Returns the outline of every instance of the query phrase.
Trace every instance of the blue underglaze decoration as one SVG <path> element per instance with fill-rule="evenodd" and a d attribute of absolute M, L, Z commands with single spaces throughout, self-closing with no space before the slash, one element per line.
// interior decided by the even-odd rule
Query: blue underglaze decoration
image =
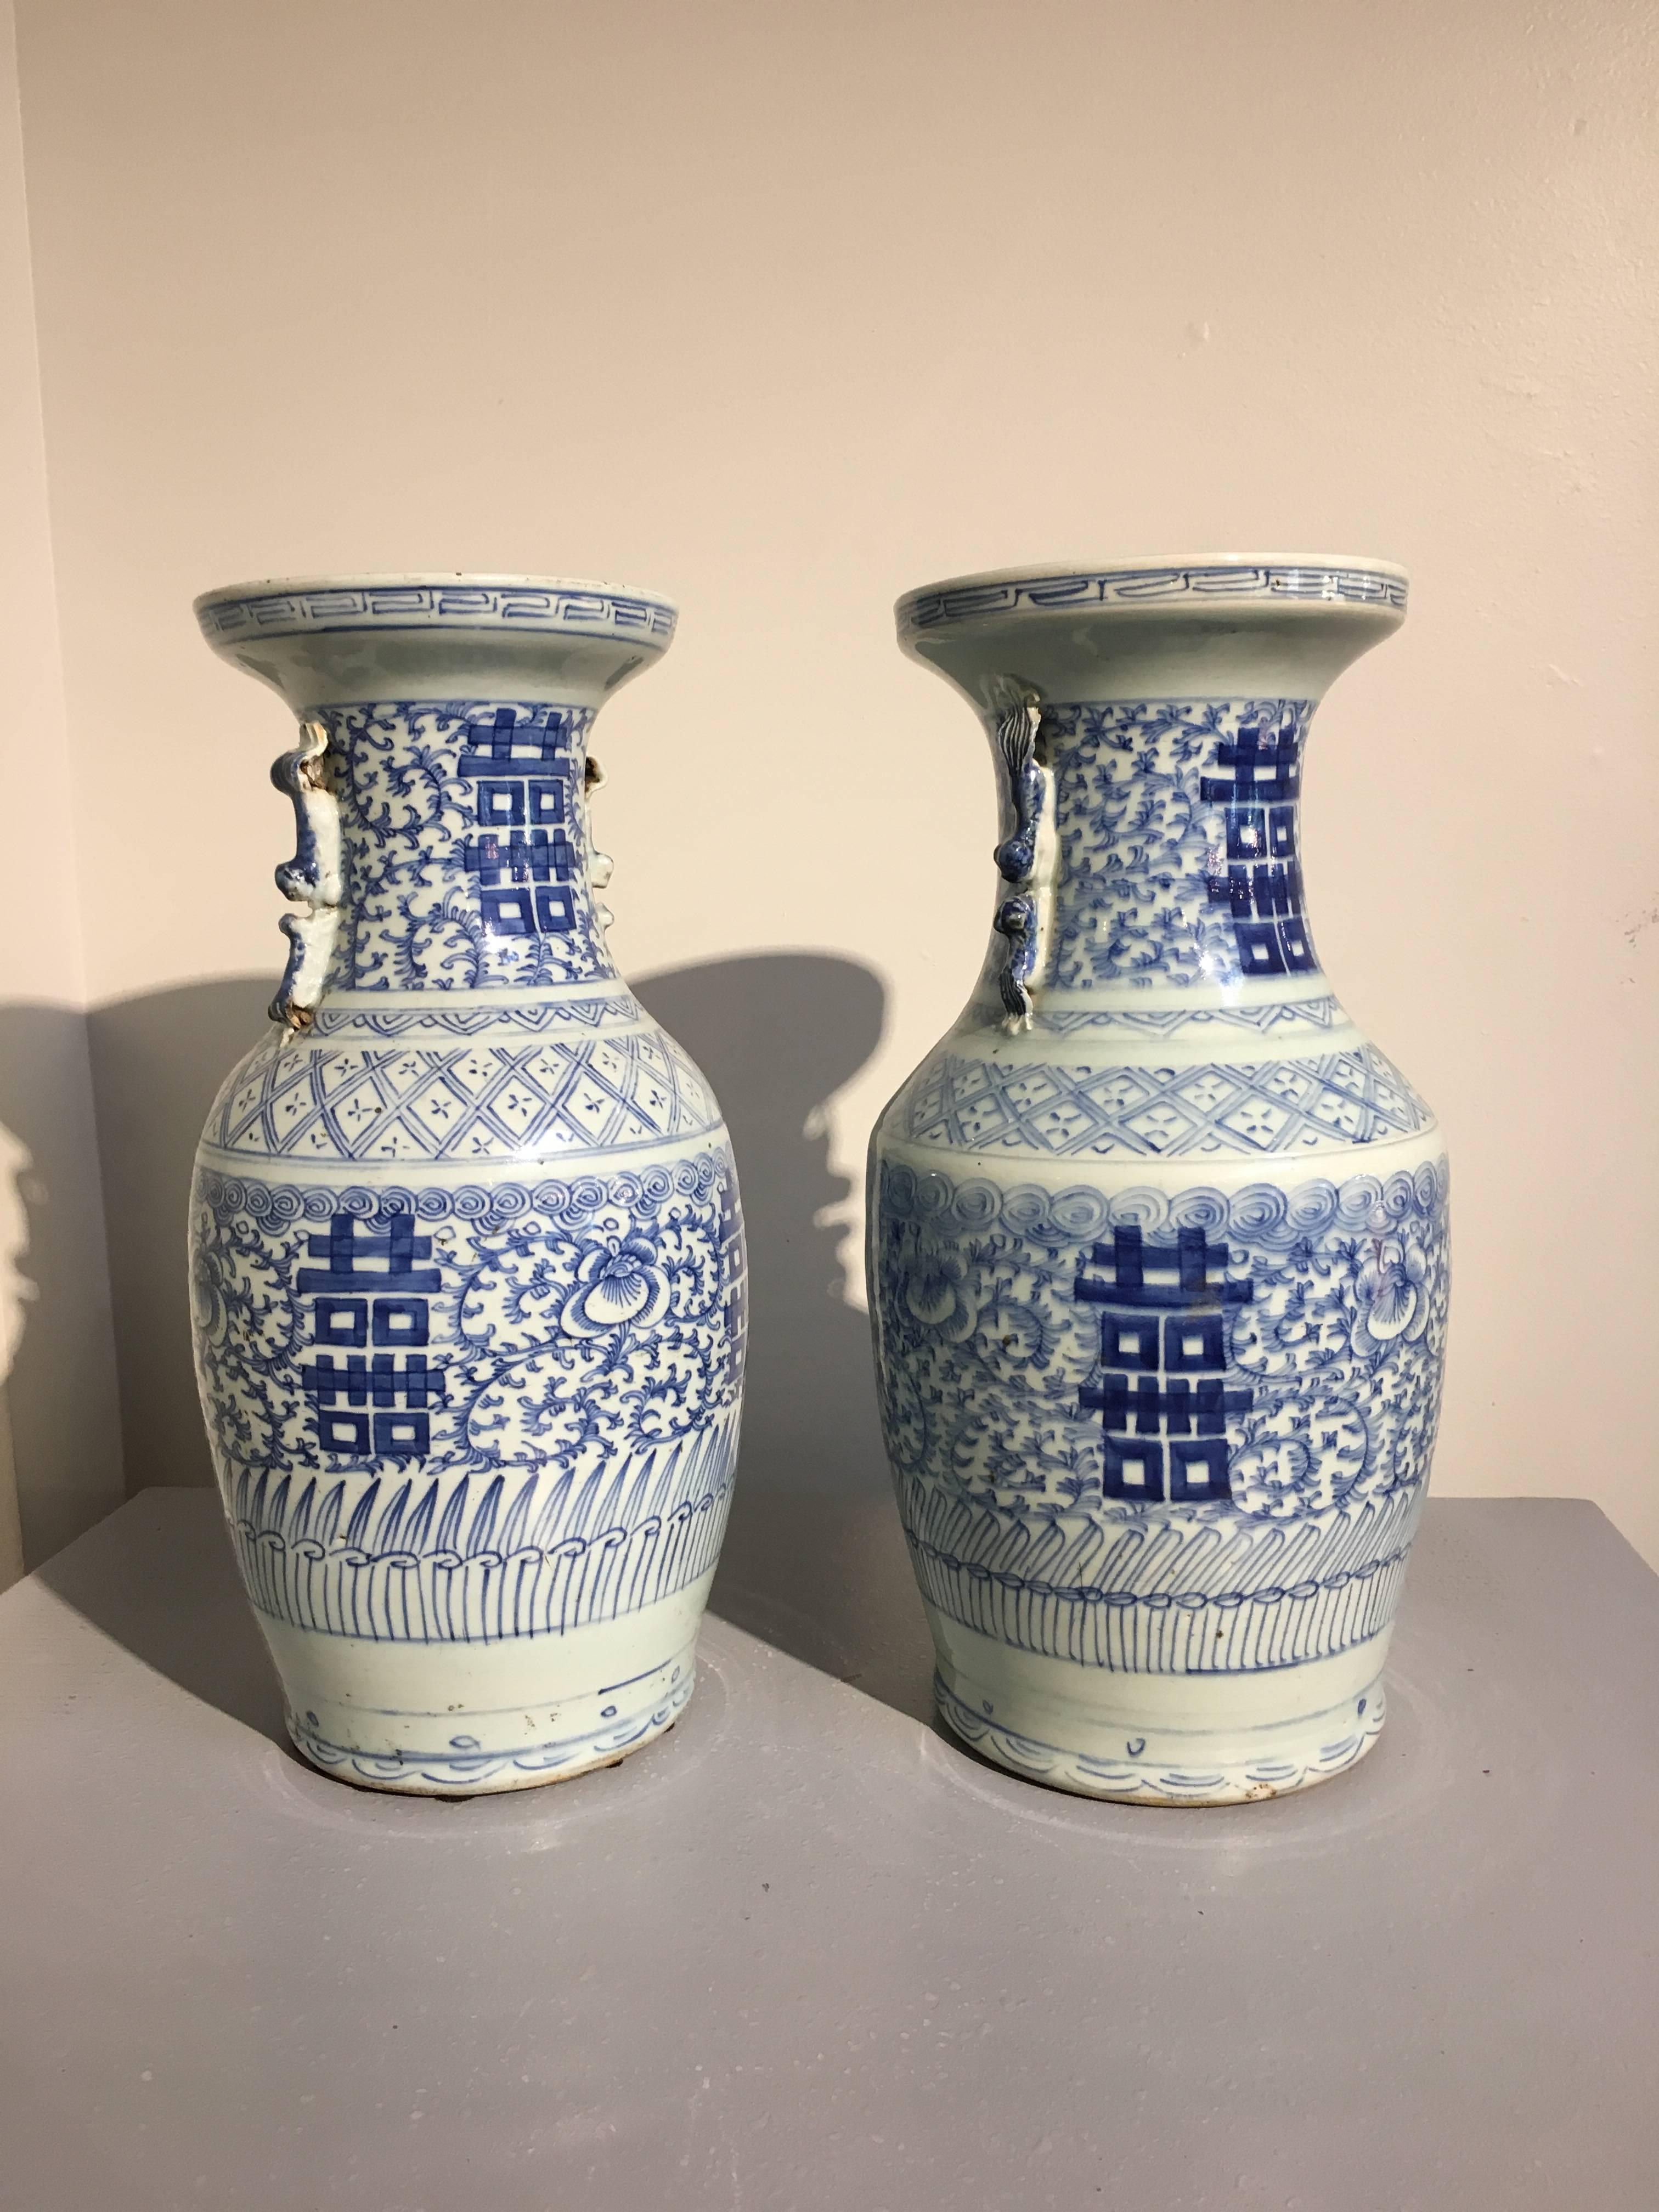
<path fill-rule="evenodd" d="M 395 1759 L 337 1745 L 320 1735 L 314 1715 L 288 1713 L 289 1733 L 307 1758 L 324 1771 L 374 1784 L 423 1782 L 465 1791 L 505 1775 L 541 1778 L 608 1763 L 673 1723 L 690 1700 L 695 1686 L 695 1673 L 689 1662 L 666 1690 L 650 1702 L 619 1718 L 612 1707 L 609 1725 L 600 1731 L 553 1737 L 533 1746 L 497 1750 L 471 1737 L 459 1737 L 440 1747 L 407 1750 Z"/>
<path fill-rule="evenodd" d="M 1036 841 L 1046 796 L 1046 781 L 1036 759 L 1037 714 L 1033 703 L 1022 698 L 1006 704 L 994 720 L 994 733 L 1002 774 L 1009 827 L 993 853 L 999 872 L 1015 894 L 1003 900 L 994 915 L 994 928 L 1006 942 L 1006 953 L 998 978 L 1003 1012 L 1019 1021 L 1029 1020 L 1031 1010 L 1030 983 L 1036 959 L 1037 911 L 1029 890 L 1035 871 Z"/>
<path fill-rule="evenodd" d="M 1414 1133 L 1430 1124 L 1430 1110 L 1396 1067 L 1373 1046 L 1361 1044 L 1351 1051 L 1301 1059 L 1165 1066 L 1115 1064 L 1097 1068 L 1030 1060 L 1003 1061 L 945 1054 L 927 1065 L 902 1097 L 902 1129 L 908 1139 L 957 1149 L 1108 1158 L 1265 1155 L 1370 1144 Z"/>
<path fill-rule="evenodd" d="M 1408 592 L 1404 578 L 1376 570 L 1211 562 L 1197 566 L 1146 568 L 957 584 L 944 589 L 924 589 L 901 599 L 896 611 L 901 634 L 933 631 L 948 624 L 1033 611 L 1072 613 L 1098 608 L 1265 595 L 1274 598 L 1405 609 Z"/>
<path fill-rule="evenodd" d="M 534 986 L 614 976 L 588 887 L 584 766 L 592 708 L 492 702 L 392 702 L 323 710 L 340 811 L 348 896 L 327 986 L 366 990 Z"/>
<path fill-rule="evenodd" d="M 1304 701 L 1176 701 L 1048 706 L 1043 712 L 1056 781 L 1057 830 L 1066 858 L 1056 887 L 1053 983 L 1072 988 L 1122 980 L 1233 986 L 1247 976 L 1310 973 L 1318 966 L 1305 930 L 1295 829 L 1299 751 L 1312 708 Z"/>
<path fill-rule="evenodd" d="M 370 1785 L 459 1795 L 548 1780 L 617 1759 L 667 1729 L 690 1692 L 695 1640 L 729 1510 L 738 1443 L 746 1316 L 743 1232 L 734 1166 L 720 1111 L 696 1067 L 621 981 L 605 945 L 607 860 L 590 842 L 593 704 L 666 647 L 675 619 L 668 604 L 608 587 L 482 580 L 264 588 L 198 603 L 210 642 L 301 706 L 301 744 L 275 773 L 298 815 L 298 848 L 277 881 L 298 908 L 276 1032 L 252 1048 L 220 1089 L 198 1152 L 190 1224 L 196 1362 L 205 1425 L 241 1575 L 283 1679 L 295 1742 L 321 1769 Z M 574 697 L 475 696 L 492 666 L 534 692 L 550 678 Z"/>
<path fill-rule="evenodd" d="M 1044 799 L 1044 779 L 1036 760 L 1036 712 L 1024 701 L 1010 707 L 996 718 L 995 735 L 1012 818 L 1010 832 L 997 846 L 993 855 L 1002 878 L 1014 886 L 1028 884 L 1035 870 L 1036 841 Z"/>
<path fill-rule="evenodd" d="M 276 1023 L 285 1023 L 289 1019 L 306 963 L 307 948 L 301 917 L 289 914 L 278 916 L 277 926 L 288 945 L 283 969 L 276 991 L 267 1008 L 268 1018 Z"/>
<path fill-rule="evenodd" d="M 941 1670 L 939 1709 L 953 1729 L 1008 1767 L 1086 1794 L 1165 1802 L 1235 1802 L 1305 1786 L 1363 1757 L 1382 1717 L 1376 1681 L 1427 1480 L 1439 1409 L 1449 1288 L 1445 1166 L 1431 1113 L 1396 1068 L 1363 1036 L 1324 984 L 1305 915 L 1298 815 L 1311 697 L 1333 662 L 1393 628 L 1405 585 L 1382 572 L 1228 562 L 956 583 L 901 604 L 902 642 L 976 702 L 1004 784 L 1003 845 L 1031 873 L 998 886 L 991 945 L 967 1010 L 887 1105 L 872 1142 L 867 1269 L 883 1431 Z M 1032 752 L 1042 783 L 1037 836 L 1024 839 L 1004 708 L 1013 696 L 1042 701 Z M 1330 623 L 1273 615 L 1276 598 L 1370 609 Z M 1268 634 L 1280 696 L 1253 696 L 1227 678 L 1265 672 Z M 1008 945 L 1033 956 L 1015 972 L 1030 1011 L 1011 1020 Z M 1176 667 L 1195 689 L 1161 697 L 1149 685 Z M 1176 1709 L 1152 1678 L 1197 1677 Z"/>
<path fill-rule="evenodd" d="M 270 779 L 274 787 L 290 800 L 295 809 L 296 849 L 292 859 L 279 865 L 273 873 L 276 888 L 286 897 L 303 903 L 317 896 L 319 887 L 319 859 L 317 836 L 307 803 L 313 791 L 305 772 L 317 756 L 313 744 L 303 741 L 299 746 L 282 755 L 271 764 Z"/>
<path fill-rule="evenodd" d="M 197 606 L 199 625 L 210 645 L 313 631 L 417 628 L 567 632 L 574 635 L 635 639 L 652 650 L 665 650 L 675 632 L 676 611 L 671 604 L 642 595 L 603 589 L 514 584 L 455 583 L 373 584 L 343 588 L 277 591 L 238 599 L 210 598 Z"/>
<path fill-rule="evenodd" d="M 1000 994 L 1005 1013 L 1019 1021 L 1029 1018 L 1031 1006 L 1030 984 L 1036 962 L 1036 912 L 1034 900 L 1024 896 L 1006 899 L 997 909 L 993 927 L 1007 945 L 999 978 Z"/>
<path fill-rule="evenodd" d="M 1448 1297 L 1444 1166 L 1238 1189 L 1051 1189 L 927 1172 L 890 1160 L 882 1164 L 872 1254 L 884 1427 L 921 1587 L 945 1612 L 1007 1643 L 1085 1663 L 1145 1671 L 1240 1671 L 1323 1656 L 1364 1638 L 1389 1618 L 1433 1447 Z"/>
<path fill-rule="evenodd" d="M 1148 1036 L 1165 1036 L 1195 1027 L 1231 1028 L 1266 1035 L 1297 1029 L 1328 1030 L 1345 1024 L 1347 1019 L 1335 997 L 1325 995 L 1305 1000 L 1248 1006 L 1167 1008 L 1097 1007 L 1037 1008 L 1033 1026 L 1063 1036 L 1097 1028 Z"/>
<path fill-rule="evenodd" d="M 279 1031 L 237 1069 L 216 1100 L 204 1142 L 228 1155 L 326 1161 L 510 1160 L 531 1154 L 630 1148 L 705 1133 L 715 1125 L 715 1108 L 696 1068 L 660 1030 L 642 1029 L 590 1038 L 444 1043 L 299 1045 Z M 327 1035 L 319 1018 L 310 1033 Z"/>
<path fill-rule="evenodd" d="M 319 997 L 337 928 L 340 892 L 338 813 L 327 759 L 327 732 L 322 724 L 311 720 L 301 724 L 301 744 L 276 759 L 270 770 L 273 786 L 290 799 L 295 817 L 296 850 L 292 859 L 276 868 L 275 879 L 278 890 L 306 912 L 283 916 L 278 927 L 289 945 L 284 970 L 267 1013 L 273 1021 L 297 1028 L 307 1027 Z"/>
<path fill-rule="evenodd" d="M 200 1381 L 250 1592 L 275 1617 L 327 1632 L 421 1643 L 552 1632 L 652 1604 L 708 1571 L 718 1552 L 737 1446 L 743 1322 L 741 1224 L 729 1154 L 722 1148 L 667 1164 L 563 1181 L 399 1188 L 279 1184 L 198 1170 L 193 1244 Z"/>
<path fill-rule="evenodd" d="M 1195 1768 L 1141 1758 L 1146 1747 L 1144 1737 L 1127 1739 L 1123 1759 L 1093 1757 L 1008 1729 L 960 1698 L 936 1674 L 933 1686 L 936 1701 L 951 1728 L 970 1743 L 989 1747 L 1002 1764 L 1039 1780 L 1067 1781 L 1119 1799 L 1202 1802 L 1217 1796 L 1276 1796 L 1342 1771 L 1361 1757 L 1384 1726 L 1385 1702 L 1380 1682 L 1368 1699 L 1358 1699 L 1352 1727 L 1335 1732 L 1312 1762 L 1261 1757 L 1235 1771 Z"/>
<path fill-rule="evenodd" d="M 1231 1248 L 1211 1243 L 1202 1227 L 1182 1227 L 1170 1243 L 1147 1243 L 1139 1224 L 1115 1227 L 1110 1243 L 1094 1244 L 1089 1255 L 1097 1273 L 1080 1270 L 1073 1289 L 1078 1300 L 1102 1306 L 1099 1376 L 1079 1389 L 1079 1407 L 1101 1414 L 1103 1441 L 1103 1495 L 1129 1504 L 1208 1503 L 1230 1498 L 1228 1424 L 1253 1408 L 1253 1389 L 1227 1387 L 1230 1308 L 1252 1301 L 1255 1284 L 1229 1273 Z"/>
<path fill-rule="evenodd" d="M 519 1005 L 505 999 L 480 1006 L 453 1008 L 434 1004 L 386 1011 L 334 1000 L 319 1006 L 310 1026 L 309 1036 L 319 1039 L 331 1036 L 398 1037 L 417 1032 L 470 1037 L 506 1029 L 534 1035 L 567 1027 L 598 1028 L 639 1022 L 641 1008 L 630 992 L 621 995 L 573 998 Z"/>
<path fill-rule="evenodd" d="M 1218 762 L 1230 775 L 1200 777 L 1200 799 L 1221 807 L 1225 842 L 1225 872 L 1212 854 L 1206 888 L 1212 905 L 1225 905 L 1231 919 L 1241 968 L 1247 975 L 1295 974 L 1318 967 L 1306 927 L 1297 837 L 1303 714 L 1282 705 L 1277 713 L 1243 720 L 1236 738 L 1217 747 Z"/>

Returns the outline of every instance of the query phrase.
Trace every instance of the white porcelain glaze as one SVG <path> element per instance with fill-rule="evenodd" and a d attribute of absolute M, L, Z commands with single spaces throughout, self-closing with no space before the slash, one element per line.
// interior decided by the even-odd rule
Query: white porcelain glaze
<path fill-rule="evenodd" d="M 274 581 L 206 595 L 197 611 L 214 649 L 279 690 L 301 720 L 301 744 L 272 772 L 295 804 L 300 848 L 277 879 L 295 905 L 271 1030 L 225 1081 L 204 1134 L 191 1205 L 198 1364 L 208 1429 L 243 1577 L 283 1680 L 295 1744 L 324 1770 L 375 1788 L 452 1796 L 532 1786 L 616 1760 L 670 1728 L 693 1690 L 696 1639 L 729 1504 L 742 1389 L 744 1257 L 737 1184 L 723 1121 L 702 1077 L 617 975 L 595 894 L 611 871 L 589 839 L 590 728 L 602 702 L 671 642 L 675 610 L 654 593 L 568 580 L 419 576 Z"/>
<path fill-rule="evenodd" d="M 952 1728 L 1003 1765 L 1078 1792 L 1156 1803 L 1214 1803 L 1277 1796 L 1339 1772 L 1369 1749 L 1383 1722 L 1383 1662 L 1437 1422 L 1448 1285 L 1445 1158 L 1428 1107 L 1343 1011 L 1318 964 L 1303 908 L 1298 809 L 1303 739 L 1330 680 L 1404 618 L 1403 573 L 1371 560 L 1222 555 L 1012 570 L 927 587 L 899 603 L 900 641 L 967 696 L 992 737 L 1004 799 L 994 930 L 980 981 L 963 1017 L 886 1109 L 872 1146 L 869 1275 L 884 1419 L 906 1528 L 938 1650 L 939 1707 Z"/>

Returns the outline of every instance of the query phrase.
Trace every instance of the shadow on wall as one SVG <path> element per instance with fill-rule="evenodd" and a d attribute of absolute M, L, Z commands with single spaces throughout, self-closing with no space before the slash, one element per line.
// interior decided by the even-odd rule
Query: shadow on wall
<path fill-rule="evenodd" d="M 724 1618 L 921 1719 L 929 1717 L 932 1654 L 896 1515 L 878 1425 L 866 1319 L 842 1299 L 838 1230 L 821 1218 L 848 1197 L 846 1179 L 831 1175 L 817 1110 L 869 1058 L 882 1034 L 883 987 L 866 969 L 830 956 L 771 954 L 687 967 L 636 983 L 638 994 L 692 1055 L 714 1085 L 733 1135 L 744 1198 L 751 1273 L 750 1363 L 738 1494 L 712 1603 Z M 193 1377 L 184 1240 L 193 1148 L 219 1084 L 264 1030 L 271 979 L 264 975 L 223 979 L 122 1001 L 95 1011 L 90 1023 L 129 1492 L 157 1484 L 211 1482 Z"/>
<path fill-rule="evenodd" d="M 123 1496 L 121 1443 L 104 1218 L 89 1070 L 88 1017 L 77 1008 L 46 1004 L 0 1005 L 0 1369 L 24 1563 L 39 1565 L 118 1505 Z"/>
<path fill-rule="evenodd" d="M 723 1618 L 921 1720 L 930 1719 L 933 1656 L 896 1511 L 878 1421 L 867 1319 L 844 1302 L 838 1254 L 844 1231 L 823 1219 L 848 1198 L 847 1179 L 831 1173 L 819 1109 L 867 1060 L 881 1039 L 883 986 L 866 968 L 818 954 L 773 954 L 693 966 L 635 983 L 641 999 L 691 1054 L 715 1088 L 732 1135 L 744 1203 L 750 1270 L 750 1336 L 739 1480 L 711 1604 Z"/>
<path fill-rule="evenodd" d="M 211 1484 L 213 1476 L 198 1401 L 192 1360 L 185 1243 L 194 1147 L 224 1076 L 265 1032 L 271 979 L 262 975 L 220 979 L 125 1000 L 94 1009 L 88 1018 L 96 1104 L 128 1494 L 159 1484 Z"/>

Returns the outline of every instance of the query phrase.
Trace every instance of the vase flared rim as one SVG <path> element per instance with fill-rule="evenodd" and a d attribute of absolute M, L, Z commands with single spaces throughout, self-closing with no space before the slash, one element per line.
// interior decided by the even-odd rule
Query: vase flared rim
<path fill-rule="evenodd" d="M 193 608 L 204 637 L 215 646 L 256 636 L 276 637 L 325 632 L 435 629 L 626 637 L 660 652 L 672 641 L 679 611 L 675 602 L 655 590 L 593 579 L 465 572 L 412 572 L 266 578 L 211 589 L 195 599 Z"/>
<path fill-rule="evenodd" d="M 1369 556 L 1210 552 L 1155 556 L 1130 556 L 1103 562 L 1031 563 L 947 578 L 910 590 L 896 601 L 895 613 L 901 636 L 957 624 L 1018 615 L 1050 616 L 1163 612 L 1216 604 L 1310 607 L 1334 605 L 1368 607 L 1403 617 L 1407 595 L 1407 572 L 1397 564 Z"/>

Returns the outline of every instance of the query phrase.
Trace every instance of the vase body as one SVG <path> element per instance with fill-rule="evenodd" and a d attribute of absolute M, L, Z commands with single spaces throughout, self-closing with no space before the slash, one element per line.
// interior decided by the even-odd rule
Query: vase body
<path fill-rule="evenodd" d="M 1382 564 L 1228 558 L 969 578 L 900 601 L 900 641 L 969 696 L 990 733 L 1004 805 L 996 917 L 985 969 L 965 1014 L 887 1108 L 872 1139 L 868 1277 L 884 1424 L 908 1538 L 938 1651 L 938 1703 L 947 1723 L 992 1759 L 1073 1791 L 1141 1802 L 1214 1803 L 1273 1796 L 1338 1773 L 1368 1750 L 1383 1723 L 1382 1666 L 1438 1419 L 1448 1288 L 1445 1158 L 1428 1107 L 1342 1011 L 1318 964 L 1303 901 L 1297 801 L 1308 720 L 1328 682 L 1403 617 L 1405 579 Z"/>
<path fill-rule="evenodd" d="M 672 639 L 673 608 L 652 596 L 572 583 L 449 577 L 246 586 L 198 601 L 204 634 L 222 656 L 278 688 L 301 720 L 301 744 L 272 773 L 296 805 L 300 849 L 277 880 L 295 904 L 271 1031 L 226 1079 L 204 1132 L 192 1194 L 191 1252 L 198 1379 L 210 1440 L 243 1579 L 280 1674 L 296 1747 L 325 1771 L 380 1789 L 452 1796 L 532 1786 L 615 1761 L 671 1727 L 693 1690 L 696 1638 L 728 1510 L 742 1386 L 744 1251 L 737 1186 L 724 1124 L 702 1078 L 617 975 L 596 895 L 610 869 L 589 841 L 590 728 L 599 704 Z"/>

